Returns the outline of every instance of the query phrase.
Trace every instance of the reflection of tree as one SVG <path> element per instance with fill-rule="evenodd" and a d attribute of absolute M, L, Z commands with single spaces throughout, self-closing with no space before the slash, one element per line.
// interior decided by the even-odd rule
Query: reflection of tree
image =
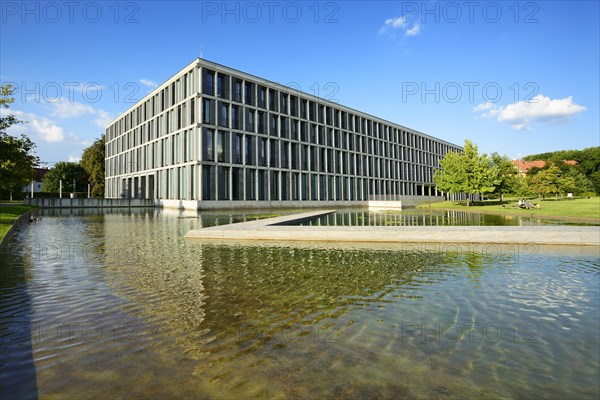
<path fill-rule="evenodd" d="M 469 278 L 469 282 L 473 284 L 479 283 L 484 270 L 483 265 L 484 259 L 484 255 L 479 252 L 467 252 L 464 256 L 464 262 L 467 268 L 466 274 Z"/>

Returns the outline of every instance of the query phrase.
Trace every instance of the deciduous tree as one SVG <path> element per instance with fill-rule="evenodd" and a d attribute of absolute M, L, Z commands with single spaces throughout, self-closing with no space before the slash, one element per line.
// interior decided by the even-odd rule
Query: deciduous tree
<path fill-rule="evenodd" d="M 497 174 L 495 187 L 493 193 L 498 195 L 502 204 L 504 194 L 509 193 L 513 193 L 517 191 L 519 183 L 518 181 L 518 171 L 511 159 L 507 156 L 503 156 L 494 151 L 490 157 L 492 165 L 496 167 L 496 172 Z"/>
<path fill-rule="evenodd" d="M 105 173 L 105 138 L 103 134 L 102 137 L 98 139 L 89 147 L 84 150 L 80 163 L 89 176 L 89 178 L 91 185 L 91 192 L 92 196 L 103 197 L 104 195 Z"/>
<path fill-rule="evenodd" d="M 575 179 L 570 176 L 566 176 L 556 164 L 553 163 L 538 172 L 527 176 L 528 185 L 531 191 L 538 194 L 542 198 L 552 194 L 562 194 L 574 191 L 575 187 Z"/>
<path fill-rule="evenodd" d="M 463 153 L 448 152 L 440 162 L 440 168 L 434 174 L 434 181 L 439 190 L 450 193 L 483 194 L 493 192 L 497 183 L 498 171 L 486 154 L 479 155 L 477 146 L 466 138 Z M 467 206 L 470 206 L 470 198 L 467 196 Z"/>
<path fill-rule="evenodd" d="M 35 176 L 34 166 L 39 165 L 40 160 L 34 153 L 36 145 L 24 133 L 19 137 L 12 136 L 5 131 L 13 125 L 22 123 L 14 115 L 1 113 L 0 116 L 0 190 L 11 193 L 12 198 L 12 192 L 21 190 L 24 186 L 33 180 Z M 0 112 L 9 108 L 9 104 L 15 101 L 12 97 L 13 89 L 9 84 L 5 86 L 0 86 Z"/>
<path fill-rule="evenodd" d="M 60 182 L 62 179 L 63 191 L 86 192 L 89 179 L 89 177 L 87 173 L 80 164 L 72 162 L 57 162 L 54 166 L 45 176 L 43 182 L 43 190 L 46 192 L 59 192 Z M 73 183 L 75 183 L 75 188 L 73 188 Z"/>

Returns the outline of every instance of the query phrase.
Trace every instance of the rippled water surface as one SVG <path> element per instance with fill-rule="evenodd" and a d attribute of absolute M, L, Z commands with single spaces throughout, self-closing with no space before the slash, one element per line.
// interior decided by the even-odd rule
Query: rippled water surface
<path fill-rule="evenodd" d="M 240 220 L 247 217 L 167 213 L 153 210 L 130 213 L 115 211 L 92 215 L 42 215 L 41 222 L 22 225 L 3 252 L 0 265 L 2 350 L 0 357 L 1 397 L 82 398 L 501 398 L 597 398 L 599 394 L 599 342 L 600 262 L 597 248 L 569 251 L 569 255 L 530 246 L 474 248 L 456 245 L 432 246 L 408 245 L 383 248 L 343 248 L 332 245 L 231 245 L 183 240 L 188 229 Z"/>

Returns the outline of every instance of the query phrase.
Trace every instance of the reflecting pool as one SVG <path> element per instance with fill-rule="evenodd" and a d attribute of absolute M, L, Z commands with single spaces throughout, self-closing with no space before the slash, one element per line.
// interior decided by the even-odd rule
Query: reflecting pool
<path fill-rule="evenodd" d="M 507 215 L 485 214 L 477 212 L 454 210 L 446 211 L 442 210 L 410 209 L 399 211 L 388 210 L 350 209 L 338 210 L 334 213 L 322 216 L 309 221 L 303 222 L 298 225 L 311 226 L 527 226 L 555 224 L 568 225 L 599 225 L 596 223 L 587 221 L 567 220 L 514 215 Z"/>
<path fill-rule="evenodd" d="M 83 398 L 359 398 L 595 398 L 599 397 L 600 260 L 597 248 L 573 248 L 567 255 L 549 248 L 527 246 L 474 248 L 450 245 L 431 247 L 409 245 L 366 248 L 339 247 L 335 245 L 231 245 L 183 240 L 183 235 L 190 229 L 234 219 L 260 217 L 134 210 L 105 212 L 43 213 L 41 222 L 22 225 L 4 249 L 0 263 L 2 339 L 0 397 Z"/>

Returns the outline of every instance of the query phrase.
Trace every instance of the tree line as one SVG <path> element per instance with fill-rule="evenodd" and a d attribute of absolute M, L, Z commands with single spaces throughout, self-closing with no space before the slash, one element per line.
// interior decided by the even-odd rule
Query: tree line
<path fill-rule="evenodd" d="M 592 185 L 595 193 L 600 194 L 600 147 L 596 146 L 579 150 L 564 150 L 530 155 L 523 158 L 525 160 L 541 160 L 545 161 L 547 165 L 552 164 L 559 167 L 564 173 L 568 173 L 569 169 L 564 167 L 563 160 L 575 160 L 578 164 L 575 169 L 585 175 Z M 532 171 L 532 173 L 537 173 L 537 171 Z"/>
<path fill-rule="evenodd" d="M 571 151 L 548 153 L 526 157 L 535 160 L 546 158 L 546 165 L 542 168 L 531 168 L 525 175 L 521 174 L 511 159 L 505 155 L 501 155 L 495 152 L 490 155 L 485 154 L 479 154 L 477 146 L 466 138 L 463 152 L 448 152 L 440 161 L 440 168 L 434 172 L 434 182 L 439 190 L 450 194 L 461 193 L 469 194 L 466 206 L 470 206 L 470 197 L 474 195 L 497 197 L 502 202 L 505 195 L 528 196 L 537 196 L 543 199 L 551 195 L 563 195 L 570 193 L 577 195 L 587 195 L 600 194 L 600 186 L 595 178 L 600 176 L 600 147 L 595 147 L 578 151 Z M 563 162 L 566 158 L 578 161 L 577 165 L 570 165 Z"/>

